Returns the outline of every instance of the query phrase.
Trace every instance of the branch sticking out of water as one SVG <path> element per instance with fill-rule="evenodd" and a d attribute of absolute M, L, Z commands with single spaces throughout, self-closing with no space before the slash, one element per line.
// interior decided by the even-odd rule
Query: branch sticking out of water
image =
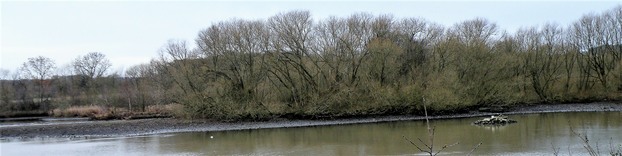
<path fill-rule="evenodd" d="M 435 156 L 442 152 L 444 150 L 448 148 L 456 145 L 460 143 L 459 142 L 453 143 L 455 144 L 449 144 L 451 145 L 446 144 L 440 148 L 441 149 L 435 152 L 434 149 L 434 145 L 435 127 L 431 127 L 430 124 L 426 106 L 425 102 L 425 98 L 422 99 L 423 103 L 427 130 L 428 132 L 429 144 L 424 141 L 420 138 L 417 138 L 420 143 L 424 146 L 425 146 L 425 149 L 419 146 L 415 143 L 406 137 L 404 136 L 402 137 L 406 140 L 411 144 L 417 148 L 420 152 L 422 152 L 426 153 L 431 156 Z M 475 147 L 469 154 L 469 155 L 477 148 L 483 143 L 481 141 L 479 144 L 475 146 Z"/>
<path fill-rule="evenodd" d="M 450 145 L 447 145 L 447 144 L 442 147 L 441 148 L 441 149 L 434 154 L 434 156 L 438 155 L 438 154 L 447 148 L 454 146 L 460 143 L 458 142 L 455 143 Z"/>
<path fill-rule="evenodd" d="M 480 141 L 467 155 L 468 156 L 472 155 L 473 152 L 478 148 L 479 148 L 479 147 L 483 142 L 484 141 Z"/>
<path fill-rule="evenodd" d="M 579 138 L 580 138 L 584 145 L 583 146 L 589 154 L 591 156 L 598 156 L 599 154 L 598 149 L 598 145 L 596 145 L 597 147 L 597 149 L 594 149 L 589 142 L 589 140 L 587 134 L 583 135 L 575 131 L 571 125 L 570 128 L 570 129 L 573 134 Z"/>
<path fill-rule="evenodd" d="M 413 142 L 404 136 L 403 137 L 404 139 L 408 141 L 420 151 L 424 152 L 428 152 L 424 150 L 417 145 Z"/>
<path fill-rule="evenodd" d="M 622 144 L 619 145 L 617 151 L 614 147 L 613 138 L 610 138 L 610 155 L 613 156 L 622 156 Z"/>
<path fill-rule="evenodd" d="M 553 154 L 554 156 L 558 156 L 559 154 L 559 152 L 560 148 L 555 146 L 551 141 L 551 146 L 553 149 Z"/>

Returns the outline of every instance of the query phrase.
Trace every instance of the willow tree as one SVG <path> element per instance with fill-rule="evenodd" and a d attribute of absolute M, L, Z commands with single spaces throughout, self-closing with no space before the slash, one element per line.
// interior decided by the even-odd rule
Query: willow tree
<path fill-rule="evenodd" d="M 517 36 L 521 42 L 522 46 L 521 47 L 524 54 L 524 63 L 527 73 L 530 78 L 531 86 L 541 101 L 548 102 L 551 97 L 553 92 L 551 88 L 560 77 L 560 69 L 562 65 L 562 54 L 565 47 L 563 47 L 563 30 L 558 25 L 552 24 L 546 24 L 540 29 L 534 27 L 529 29 L 524 30 L 524 29 L 517 32 Z"/>
<path fill-rule="evenodd" d="M 460 92 L 470 101 L 466 103 L 477 104 L 489 104 L 502 103 L 498 98 L 499 86 L 507 77 L 504 72 L 503 60 L 497 58 L 498 55 L 494 53 L 494 44 L 500 36 L 498 26 L 494 23 L 482 18 L 477 18 L 459 23 L 450 28 L 448 32 L 449 39 L 455 41 L 452 53 L 456 55 L 454 61 L 453 66 L 459 81 L 464 87 Z"/>
<path fill-rule="evenodd" d="M 270 75 L 270 81 L 278 85 L 278 89 L 286 95 L 285 99 L 288 99 L 288 105 L 292 107 L 302 108 L 310 99 L 310 95 L 317 93 L 319 89 L 316 77 L 317 61 L 310 49 L 312 40 L 311 32 L 313 27 L 313 23 L 309 11 L 292 11 L 274 16 L 268 19 L 267 24 L 271 37 L 269 41 L 271 43 L 269 49 L 269 59 L 266 60 L 267 70 Z"/>
<path fill-rule="evenodd" d="M 592 85 L 590 80 L 595 80 L 599 82 L 602 87 L 606 90 L 609 88 L 609 81 L 611 72 L 616 66 L 620 62 L 620 58 L 619 54 L 622 53 L 618 47 L 620 46 L 619 33 L 622 29 L 619 24 L 612 22 L 618 20 L 607 20 L 607 16 L 591 14 L 583 16 L 580 20 L 574 23 L 571 28 L 572 33 L 571 35 L 573 43 L 582 53 L 582 59 L 580 59 L 578 64 L 581 70 L 581 79 L 579 83 L 581 89 L 590 89 Z"/>
<path fill-rule="evenodd" d="M 214 75 L 215 78 L 220 79 L 218 87 L 214 89 L 222 90 L 218 96 L 226 96 L 240 102 L 258 101 L 264 95 L 257 88 L 265 79 L 267 73 L 263 64 L 265 51 L 268 51 L 268 31 L 264 22 L 258 21 L 233 20 L 228 22 L 222 22 L 200 32 L 197 41 L 200 52 L 205 55 L 210 67 L 208 74 Z"/>

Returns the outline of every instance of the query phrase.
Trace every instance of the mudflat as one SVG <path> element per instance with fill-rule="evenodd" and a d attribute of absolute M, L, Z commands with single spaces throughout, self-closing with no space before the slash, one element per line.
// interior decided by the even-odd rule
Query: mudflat
<path fill-rule="evenodd" d="M 197 132 L 220 131 L 272 128 L 281 128 L 315 126 L 368 123 L 397 121 L 416 120 L 423 120 L 426 116 L 388 116 L 356 118 L 325 120 L 297 120 L 279 119 L 271 121 L 245 122 L 221 122 L 206 120 L 191 120 L 171 118 L 159 118 L 149 119 L 127 120 L 93 121 L 85 122 L 71 122 L 59 124 L 39 124 L 12 126 L 0 126 L 0 138 L 4 139 L 19 138 L 54 137 L 106 137 L 143 135 L 186 132 Z M 538 113 L 571 112 L 590 112 L 613 111 L 622 111 L 622 102 L 601 102 L 599 103 L 569 104 L 550 104 L 542 105 L 520 106 L 512 108 L 508 112 L 504 112 L 504 115 Z M 430 116 L 429 119 L 444 119 L 487 116 L 495 113 L 472 111 L 468 113 L 450 115 L 434 116 Z"/>

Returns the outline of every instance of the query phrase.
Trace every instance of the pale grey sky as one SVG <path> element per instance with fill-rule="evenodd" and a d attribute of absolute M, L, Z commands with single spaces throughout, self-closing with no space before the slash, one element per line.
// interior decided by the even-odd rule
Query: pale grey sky
<path fill-rule="evenodd" d="M 43 56 L 52 58 L 59 68 L 68 64 L 77 57 L 92 52 L 101 52 L 110 59 L 113 65 L 112 71 L 118 71 L 136 64 L 145 63 L 156 56 L 159 49 L 170 39 L 185 40 L 192 44 L 198 32 L 214 23 L 234 18 L 245 19 L 265 19 L 278 13 L 294 10 L 309 10 L 316 21 L 331 16 L 345 17 L 354 13 L 367 12 L 375 15 L 384 14 L 393 14 L 396 18 L 411 17 L 418 17 L 447 26 L 477 17 L 483 17 L 495 22 L 503 29 L 512 32 L 521 27 L 541 25 L 547 22 L 553 22 L 566 26 L 588 13 L 600 13 L 622 4 L 622 1 L 475 1 L 463 0 L 461 1 L 309 1 L 183 1 L 53 1 L 42 2 L 4 1 L 0 2 L 0 68 L 14 71 L 30 57 Z"/>

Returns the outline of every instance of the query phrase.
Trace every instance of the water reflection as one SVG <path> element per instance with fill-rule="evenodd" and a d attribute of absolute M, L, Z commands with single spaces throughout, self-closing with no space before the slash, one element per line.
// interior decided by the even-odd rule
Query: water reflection
<path fill-rule="evenodd" d="M 36 155 L 40 154 L 53 155 L 170 155 L 281 155 L 404 155 L 421 153 L 404 139 L 403 135 L 415 141 L 419 138 L 426 140 L 427 135 L 424 121 L 409 121 L 407 122 L 396 122 L 332 126 L 251 130 L 216 132 L 186 133 L 125 138 L 113 138 L 74 140 L 50 139 L 23 141 L 1 141 L 2 155 Z M 444 154 L 455 155 L 464 155 L 480 142 L 484 143 L 472 154 L 479 155 L 534 155 L 551 154 L 554 147 L 562 149 L 561 153 L 566 155 L 565 151 L 572 151 L 573 155 L 587 154 L 578 138 L 574 136 L 570 128 L 579 133 L 587 134 L 595 144 L 597 141 L 603 154 L 609 152 L 609 142 L 611 138 L 618 144 L 622 142 L 622 112 L 593 112 L 589 113 L 557 113 L 516 115 L 508 116 L 519 123 L 496 127 L 475 126 L 471 124 L 476 118 L 441 120 L 432 121 L 432 125 L 436 127 L 435 143 L 437 147 L 447 144 L 459 143 L 458 145 L 448 148 Z"/>

